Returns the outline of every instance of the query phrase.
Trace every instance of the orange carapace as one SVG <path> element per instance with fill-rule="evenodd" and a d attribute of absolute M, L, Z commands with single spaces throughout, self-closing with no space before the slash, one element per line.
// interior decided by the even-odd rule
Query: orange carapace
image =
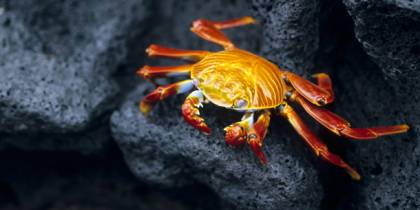
<path fill-rule="evenodd" d="M 235 147 L 247 143 L 262 163 L 266 164 L 267 160 L 262 149 L 264 140 L 272 113 L 284 117 L 294 128 L 314 152 L 318 156 L 331 163 L 346 170 L 353 179 L 360 180 L 360 175 L 337 155 L 329 151 L 326 145 L 307 127 L 289 104 L 291 102 L 298 104 L 311 116 L 326 128 L 338 135 L 359 140 L 365 140 L 374 139 L 381 136 L 406 132 L 410 128 L 404 124 L 400 125 L 365 128 L 352 128 L 346 120 L 322 106 L 333 102 L 334 96 L 330 77 L 324 73 L 319 73 L 312 76 L 317 80 L 315 84 L 291 72 L 282 70 L 276 65 L 262 57 L 236 47 L 224 34 L 222 29 L 256 23 L 251 16 L 219 22 L 201 19 L 193 22 L 191 31 L 206 40 L 222 46 L 224 50 L 217 52 L 212 52 L 200 50 L 185 50 L 170 48 L 152 44 L 145 50 L 149 56 L 185 59 L 192 62 L 191 64 L 176 66 L 145 66 L 138 70 L 138 74 L 149 81 L 156 78 L 183 75 L 189 75 L 190 79 L 167 85 L 158 87 L 146 96 L 140 103 L 140 109 L 144 114 L 148 114 L 156 103 L 174 94 L 185 93 L 192 91 L 188 96 L 182 106 L 182 113 L 186 121 L 191 125 L 206 134 L 210 134 L 211 130 L 199 114 L 199 108 L 208 101 L 219 106 L 243 112 L 244 114 L 241 120 L 226 127 L 225 140 L 227 144 Z M 254 114 L 258 116 L 254 120 Z"/>

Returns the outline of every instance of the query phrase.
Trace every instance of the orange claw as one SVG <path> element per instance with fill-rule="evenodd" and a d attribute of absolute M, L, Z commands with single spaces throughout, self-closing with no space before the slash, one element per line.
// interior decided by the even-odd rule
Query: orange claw
<path fill-rule="evenodd" d="M 270 112 L 264 112 L 264 113 L 260 115 L 258 119 L 249 132 L 247 141 L 253 151 L 259 159 L 262 164 L 267 164 L 267 160 L 265 155 L 263 151 L 262 152 L 263 141 L 267 132 L 267 129 L 269 125 L 270 119 Z"/>
<path fill-rule="evenodd" d="M 334 95 L 330 91 L 325 89 L 320 86 L 316 85 L 309 81 L 297 75 L 290 72 L 286 72 L 285 74 L 286 78 L 297 92 L 304 97 L 309 101 L 314 104 L 318 106 L 323 106 L 323 105 L 331 103 L 334 99 Z M 323 83 L 325 79 L 326 78 L 318 77 L 318 78 L 318 82 L 320 79 Z M 320 85 L 324 85 L 322 82 Z"/>
<path fill-rule="evenodd" d="M 225 138 L 226 143 L 232 146 L 236 147 L 240 146 L 244 144 L 247 138 L 247 134 L 246 130 L 240 125 L 238 124 L 234 124 L 229 126 L 224 129 L 226 131 Z"/>
<path fill-rule="evenodd" d="M 332 87 L 332 84 L 331 79 L 328 74 L 324 73 L 318 73 L 313 75 L 312 76 L 312 77 L 317 79 L 317 83 L 319 87 L 323 88 L 323 89 L 328 91 L 331 95 L 333 97 L 334 95 Z"/>
<path fill-rule="evenodd" d="M 188 123 L 195 128 L 207 134 L 211 134 L 211 130 L 204 121 L 204 119 L 199 116 L 199 112 L 198 107 L 202 106 L 203 97 L 201 92 L 197 90 L 193 92 L 186 98 L 186 99 L 182 106 L 182 112 L 183 116 L 187 123 Z"/>
<path fill-rule="evenodd" d="M 337 155 L 330 152 L 325 144 L 305 125 L 301 119 L 293 109 L 293 108 L 287 105 L 282 105 L 279 110 L 281 115 L 285 117 L 299 134 L 311 148 L 317 156 L 321 156 L 325 160 L 333 164 L 346 170 L 346 171 L 352 178 L 356 180 L 360 180 L 361 178 L 357 171 L 350 166 Z"/>
<path fill-rule="evenodd" d="M 225 139 L 226 143 L 232 146 L 237 147 L 243 145 L 247 139 L 248 132 L 253 124 L 253 113 L 247 113 L 242 119 L 242 121 L 235 123 L 224 128 L 225 132 L 226 130 Z"/>
<path fill-rule="evenodd" d="M 368 139 L 374 139 L 386 135 L 397 134 L 407 132 L 409 126 L 405 124 L 392 126 L 387 126 L 367 128 L 351 128 L 350 123 L 345 120 L 341 117 L 334 113 L 324 108 L 320 107 L 313 106 L 300 96 L 296 96 L 295 99 L 305 110 L 309 114 L 316 120 L 321 124 L 330 130 L 338 135 L 343 135 L 355 139 L 367 140 Z"/>

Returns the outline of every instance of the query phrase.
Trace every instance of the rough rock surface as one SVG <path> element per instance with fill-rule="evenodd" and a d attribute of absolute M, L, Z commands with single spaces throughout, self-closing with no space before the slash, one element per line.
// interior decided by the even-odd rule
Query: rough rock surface
<path fill-rule="evenodd" d="M 140 21 L 145 17 L 146 11 L 142 1 L 134 0 L 121 3 L 114 1 L 71 1 L 59 2 L 51 0 L 43 1 L 25 0 L 21 1 L 2 1 L 0 6 L 1 10 L 0 19 L 0 76 L 0 131 L 7 132 L 31 132 L 46 131 L 56 133 L 72 131 L 79 131 L 86 128 L 93 120 L 111 107 L 115 105 L 113 98 L 118 90 L 116 83 L 111 78 L 111 74 L 126 55 L 124 44 L 124 35 L 135 26 L 140 26 Z"/>
<path fill-rule="evenodd" d="M 365 0 L 363 1 L 343 0 L 350 14 L 353 18 L 355 26 L 355 33 L 357 38 L 362 44 L 365 50 L 378 64 L 387 76 L 400 76 L 411 77 L 417 75 L 420 69 L 420 1 L 401 0 L 397 1 L 383 0 Z"/>
<path fill-rule="evenodd" d="M 166 186 L 177 186 L 197 182 L 205 184 L 214 190 L 219 196 L 240 209 L 317 209 L 323 193 L 317 181 L 317 176 L 312 164 L 308 162 L 308 157 L 312 157 L 310 151 L 305 149 L 306 145 L 292 133 L 289 126 L 281 126 L 276 123 L 272 123 L 271 130 L 282 130 L 282 132 L 270 132 L 266 140 L 265 150 L 270 162 L 266 167 L 261 166 L 257 159 L 247 146 L 241 149 L 231 149 L 225 144 L 223 134 L 223 127 L 239 119 L 239 116 L 223 109 L 213 109 L 214 105 L 208 105 L 202 112 L 214 132 L 211 136 L 204 135 L 195 130 L 185 123 L 179 110 L 182 99 L 174 100 L 169 100 L 162 104 L 157 105 L 149 117 L 145 118 L 138 110 L 138 100 L 150 89 L 143 85 L 131 94 L 127 102 L 112 116 L 111 123 L 113 135 L 119 145 L 132 172 L 139 178 L 148 182 L 159 183 Z"/>
<path fill-rule="evenodd" d="M 281 67 L 300 74 L 304 74 L 314 67 L 314 57 L 315 53 L 318 49 L 319 35 L 318 31 L 319 25 L 319 2 L 312 0 L 296 0 L 292 1 L 286 0 L 252 0 L 254 13 L 263 26 L 264 40 L 262 47 L 262 52 L 266 57 L 275 62 Z"/>
<path fill-rule="evenodd" d="M 362 59 L 363 53 L 358 51 L 353 52 L 348 57 L 353 66 L 349 69 L 340 69 L 340 78 L 338 82 L 344 88 L 342 94 L 348 101 L 340 103 L 341 108 L 348 110 L 362 109 L 356 112 L 348 112 L 356 125 L 364 126 L 376 124 L 386 125 L 400 123 L 408 123 L 411 127 L 410 133 L 392 137 L 385 137 L 378 141 L 360 144 L 356 144 L 356 149 L 348 156 L 353 158 L 353 162 L 358 162 L 365 179 L 358 188 L 358 192 L 355 200 L 362 209 L 416 209 L 420 207 L 420 187 L 419 178 L 420 148 L 419 144 L 420 118 L 419 119 L 420 109 L 418 105 L 420 98 L 418 93 L 420 81 L 420 55 L 419 51 L 420 31 L 420 18 L 419 1 L 355 1 L 345 0 L 344 2 L 354 21 L 356 37 L 366 52 L 378 66 Z"/>

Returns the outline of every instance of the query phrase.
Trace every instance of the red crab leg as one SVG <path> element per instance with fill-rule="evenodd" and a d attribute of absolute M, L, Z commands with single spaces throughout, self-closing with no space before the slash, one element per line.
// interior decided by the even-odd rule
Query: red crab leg
<path fill-rule="evenodd" d="M 306 98 L 306 99 L 312 103 L 318 105 L 316 106 L 321 106 L 330 103 L 334 100 L 334 96 L 332 93 L 331 89 L 324 89 L 323 86 L 331 86 L 328 81 L 330 81 L 329 77 L 325 77 L 325 75 L 318 76 L 318 81 L 320 85 L 316 85 L 309 81 L 297 75 L 290 72 L 287 72 L 284 74 L 287 80 L 299 94 Z"/>
<path fill-rule="evenodd" d="M 309 103 L 303 98 L 300 96 L 296 96 L 295 99 L 305 110 L 309 114 L 316 120 L 321 124 L 330 130 L 338 135 L 343 135 L 355 139 L 360 139 L 364 140 L 377 138 L 381 136 L 402 133 L 406 132 L 409 128 L 409 126 L 405 124 L 392 126 L 388 126 L 365 128 L 351 128 L 351 124 L 341 117 L 334 113 L 324 108 L 315 106 Z"/>
<path fill-rule="evenodd" d="M 204 121 L 204 120 L 200 115 L 198 108 L 202 106 L 202 103 L 204 99 L 202 94 L 201 91 L 197 90 L 190 93 L 190 94 L 186 99 L 182 106 L 182 112 L 183 116 L 187 123 L 188 123 L 195 128 L 207 134 L 208 134 L 212 133 L 210 129 Z"/>
<path fill-rule="evenodd" d="M 226 133 L 225 136 L 225 140 L 227 144 L 235 147 L 243 145 L 247 139 L 248 132 L 249 132 L 254 123 L 254 114 L 252 113 L 246 113 L 242 118 L 241 122 L 237 122 L 226 127 L 224 129 Z"/>
<path fill-rule="evenodd" d="M 262 150 L 263 142 L 264 139 L 267 132 L 267 129 L 269 125 L 270 119 L 270 112 L 267 111 L 262 114 L 259 117 L 253 126 L 248 134 L 248 138 L 247 141 L 253 151 L 259 159 L 262 164 L 266 164 L 267 160 L 265 155 Z"/>
<path fill-rule="evenodd" d="M 312 77 L 317 79 L 317 82 L 318 86 L 327 91 L 333 96 L 334 95 L 332 87 L 332 83 L 331 79 L 328 74 L 324 73 L 319 73 L 312 75 Z"/>
<path fill-rule="evenodd" d="M 241 18 L 224 21 L 219 22 L 201 19 L 194 21 L 191 30 L 193 32 L 202 38 L 209 41 L 220 45 L 227 49 L 233 48 L 234 44 L 225 36 L 221 29 L 229 28 L 239 26 L 255 23 L 254 19 L 250 17 L 243 17 Z"/>
<path fill-rule="evenodd" d="M 150 93 L 144 97 L 142 101 L 140 103 L 140 111 L 146 115 L 150 112 L 151 108 L 159 101 L 163 100 L 172 95 L 187 92 L 192 89 L 194 85 L 192 80 L 185 80 L 176 83 L 164 86 L 160 86 Z"/>
<path fill-rule="evenodd" d="M 200 60 L 204 57 L 209 53 L 208 51 L 196 50 L 186 50 L 170 48 L 157 45 L 153 44 L 152 44 L 146 49 L 146 53 L 149 55 L 147 56 L 158 57 L 179 58 L 191 61 L 196 61 Z"/>
<path fill-rule="evenodd" d="M 145 65 L 144 67 L 140 68 L 137 72 L 138 75 L 148 80 L 152 79 L 153 78 L 157 78 L 169 76 L 173 76 L 184 75 L 188 74 L 191 70 L 192 65 L 171 66 L 149 66 Z"/>
<path fill-rule="evenodd" d="M 293 109 L 293 108 L 286 104 L 279 107 L 279 113 L 289 121 L 294 128 L 298 133 L 312 149 L 316 155 L 333 164 L 346 170 L 346 171 L 352 178 L 356 180 L 360 180 L 360 176 L 357 171 L 356 171 L 339 157 L 339 156 L 329 151 L 327 146 L 305 125 L 301 119 Z"/>
<path fill-rule="evenodd" d="M 256 23 L 255 19 L 249 16 L 244 16 L 246 17 L 237 18 L 224 21 L 217 21 L 219 22 L 213 21 L 207 21 L 210 22 L 215 28 L 219 29 L 223 29 L 235 27 L 247 25 Z"/>

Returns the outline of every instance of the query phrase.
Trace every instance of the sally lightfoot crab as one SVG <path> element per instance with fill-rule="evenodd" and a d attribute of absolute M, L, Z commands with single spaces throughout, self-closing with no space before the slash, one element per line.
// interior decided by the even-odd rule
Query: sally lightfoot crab
<path fill-rule="evenodd" d="M 322 107 L 334 101 L 331 79 L 327 74 L 321 73 L 313 75 L 318 82 L 315 84 L 291 72 L 285 71 L 263 58 L 238 48 L 220 31 L 223 29 L 255 23 L 251 16 L 219 22 L 201 19 L 194 21 L 191 31 L 202 38 L 221 46 L 225 49 L 218 52 L 213 52 L 198 50 L 187 50 L 175 49 L 152 44 L 145 50 L 149 56 L 185 59 L 196 63 L 179 66 L 145 66 L 138 70 L 138 74 L 148 80 L 152 80 L 156 78 L 183 75 L 190 75 L 190 79 L 164 86 L 160 86 L 146 96 L 140 103 L 140 109 L 146 115 L 156 103 L 174 94 L 186 93 L 194 89 L 188 96 L 182 106 L 182 113 L 186 121 L 191 125 L 206 134 L 210 134 L 211 130 L 200 115 L 199 109 L 205 101 L 209 101 L 219 106 L 243 112 L 244 114 L 241 120 L 226 127 L 225 142 L 233 146 L 239 146 L 247 143 L 262 163 L 266 165 L 267 161 L 262 149 L 264 139 L 266 135 L 272 113 L 286 118 L 294 128 L 314 152 L 318 156 L 331 163 L 346 170 L 353 179 L 360 180 L 360 175 L 337 155 L 329 151 L 327 147 L 303 122 L 288 102 L 298 103 L 313 118 L 328 129 L 338 135 L 360 140 L 374 139 L 381 136 L 406 132 L 409 128 L 406 124 L 391 126 L 364 128 L 352 128 L 349 122 L 332 112 Z M 258 118 L 254 121 L 254 114 L 259 114 Z"/>

